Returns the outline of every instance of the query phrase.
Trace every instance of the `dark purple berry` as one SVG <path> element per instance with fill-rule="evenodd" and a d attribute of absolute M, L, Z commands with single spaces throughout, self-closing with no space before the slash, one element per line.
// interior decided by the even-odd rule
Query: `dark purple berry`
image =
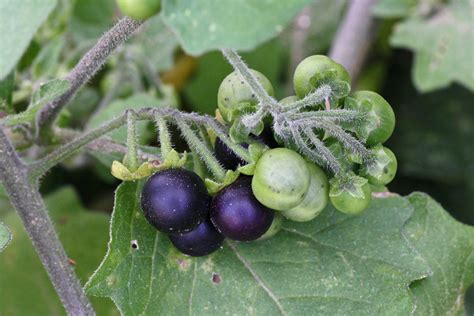
<path fill-rule="evenodd" d="M 275 148 L 279 146 L 276 140 L 275 139 L 271 126 L 265 126 L 265 127 L 260 135 L 254 137 L 262 143 L 266 145 L 270 148 Z"/>
<path fill-rule="evenodd" d="M 169 235 L 170 240 L 177 249 L 183 253 L 190 256 L 205 256 L 219 249 L 222 245 L 224 238 L 224 236 L 218 232 L 209 220 L 205 220 L 194 229 L 191 231 L 186 233 Z"/>
<path fill-rule="evenodd" d="M 247 163 L 237 156 L 220 138 L 216 138 L 215 146 L 214 148 L 215 156 L 225 169 L 234 170 L 240 165 L 244 165 Z M 248 148 L 248 143 L 244 143 L 240 145 L 245 148 Z"/>
<path fill-rule="evenodd" d="M 214 225 L 224 236 L 234 240 L 243 241 L 249 241 L 256 240 L 266 232 L 271 225 L 274 217 L 274 212 L 260 203 L 253 195 L 251 185 L 251 177 L 242 176 L 233 183 L 219 192 L 213 199 L 211 205 L 211 220 Z"/>
<path fill-rule="evenodd" d="M 144 215 L 148 222 L 161 232 L 170 233 L 179 233 L 189 231 L 193 229 L 203 221 L 208 213 L 209 203 L 209 197 L 204 183 L 198 175 L 185 169 L 180 168 L 160 171 L 151 176 L 145 184 L 142 191 L 141 200 L 141 205 Z"/>

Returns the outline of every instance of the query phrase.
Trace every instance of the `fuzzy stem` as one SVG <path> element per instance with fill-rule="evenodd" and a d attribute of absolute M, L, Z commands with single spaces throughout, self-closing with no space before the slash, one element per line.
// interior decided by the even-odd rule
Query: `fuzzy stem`
<path fill-rule="evenodd" d="M 234 69 L 239 72 L 243 79 L 249 86 L 254 93 L 257 99 L 263 107 L 267 107 L 271 108 L 277 106 L 277 102 L 269 95 L 249 68 L 235 50 L 229 49 L 223 49 L 222 52 Z"/>
<path fill-rule="evenodd" d="M 75 94 L 100 68 L 104 63 L 109 55 L 120 45 L 128 39 L 131 35 L 142 23 L 126 17 L 119 21 L 116 25 L 100 38 L 94 47 L 91 48 L 65 78 L 71 85 L 69 89 L 55 100 L 49 103 L 38 113 L 36 121 L 36 133 L 42 137 L 49 137 L 51 133 L 50 129 L 59 113 L 67 103 Z"/>
<path fill-rule="evenodd" d="M 306 127 L 304 130 L 305 134 L 313 145 L 318 153 L 324 159 L 325 163 L 330 170 L 336 175 L 341 172 L 342 168 L 340 164 L 331 152 L 317 136 L 313 132 L 311 129 Z"/>
<path fill-rule="evenodd" d="M 0 169 L 0 179 L 3 184 L 12 204 L 18 213 L 37 253 L 66 311 L 70 315 L 95 315 L 94 311 L 79 282 L 70 266 L 68 258 L 56 233 L 38 189 L 38 185 L 28 180 L 27 168 L 20 160 L 1 128 L 0 129 Z"/>
<path fill-rule="evenodd" d="M 203 160 L 209 169 L 218 181 L 222 181 L 225 176 L 225 171 L 214 156 L 212 152 L 207 147 L 195 134 L 187 124 L 180 120 L 176 120 L 176 123 L 186 141 L 189 145 L 191 149 L 195 151 Z"/>
<path fill-rule="evenodd" d="M 138 168 L 140 163 L 138 158 L 138 154 L 136 128 L 136 120 L 135 115 L 133 111 L 127 111 L 126 117 L 127 121 L 127 156 L 126 160 L 127 166 L 131 172 L 135 171 Z"/>
<path fill-rule="evenodd" d="M 324 101 L 328 97 L 330 96 L 331 92 L 331 87 L 328 85 L 323 85 L 318 87 L 315 91 L 309 94 L 302 99 L 288 105 L 282 106 L 285 112 L 293 112 L 301 110 L 308 107 L 316 105 Z"/>
<path fill-rule="evenodd" d="M 156 115 L 155 117 L 155 121 L 158 129 L 159 139 L 161 149 L 161 153 L 164 160 L 172 149 L 172 146 L 170 138 L 170 134 L 166 122 L 161 115 Z"/>
<path fill-rule="evenodd" d="M 101 126 L 86 133 L 76 138 L 70 142 L 59 147 L 38 161 L 31 164 L 29 168 L 30 179 L 38 178 L 45 174 L 50 169 L 60 162 L 69 157 L 82 147 L 88 144 L 109 132 L 124 125 L 126 121 L 126 113 L 125 113 Z"/>
<path fill-rule="evenodd" d="M 218 138 L 231 150 L 240 158 L 246 161 L 246 162 L 250 162 L 251 158 L 249 153 L 247 149 L 246 149 L 240 145 L 233 142 L 231 140 L 227 133 L 223 130 L 223 127 L 218 125 L 220 124 L 213 120 L 208 122 L 208 124 L 213 130 Z"/>
<path fill-rule="evenodd" d="M 323 119 L 330 120 L 336 120 L 339 122 L 349 122 L 355 120 L 360 117 L 360 113 L 354 110 L 336 109 L 337 110 L 321 111 L 316 111 L 296 113 L 291 115 L 290 118 L 295 121 L 295 124 L 299 120 L 305 120 L 308 122 L 315 120 Z"/>

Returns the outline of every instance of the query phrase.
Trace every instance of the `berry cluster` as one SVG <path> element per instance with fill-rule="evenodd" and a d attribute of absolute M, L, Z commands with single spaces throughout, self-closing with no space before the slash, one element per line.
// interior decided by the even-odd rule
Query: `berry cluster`
<path fill-rule="evenodd" d="M 231 138 L 239 147 L 250 151 L 251 144 L 257 143 L 265 149 L 254 161 L 245 161 L 217 137 L 214 143 L 214 156 L 225 169 L 242 173 L 231 183 L 210 196 L 203 180 L 195 173 L 181 167 L 159 171 L 149 178 L 142 191 L 141 204 L 145 217 L 156 229 L 167 234 L 175 247 L 183 253 L 193 256 L 204 256 L 220 248 L 225 238 L 240 241 L 251 241 L 270 237 L 277 233 L 284 217 L 290 220 L 301 222 L 312 220 L 325 208 L 329 200 L 339 211 L 349 214 L 359 214 L 369 205 L 372 191 L 389 183 L 395 176 L 397 164 L 394 154 L 381 144 L 391 136 L 395 122 L 394 114 L 389 104 L 378 94 L 368 91 L 359 91 L 352 95 L 331 93 L 321 100 L 300 108 L 294 106 L 322 87 L 350 86 L 350 79 L 346 70 L 339 64 L 325 56 L 316 55 L 303 60 L 295 70 L 294 85 L 296 95 L 285 98 L 276 105 L 282 108 L 257 122 L 261 128 L 252 128 L 245 141 L 239 142 L 232 135 L 238 125 L 259 111 L 259 105 L 254 90 L 245 81 L 240 73 L 234 71 L 222 81 L 218 94 L 218 116 L 226 125 L 231 126 Z M 277 122 L 280 111 L 287 111 L 303 118 L 311 118 L 312 113 L 320 112 L 335 113 L 334 109 L 344 110 L 336 113 L 357 113 L 357 119 L 326 121 L 319 118 L 317 126 L 309 126 L 311 133 L 294 133 L 293 139 L 286 134 L 293 124 L 289 121 Z M 249 70 L 269 96 L 273 96 L 273 87 L 264 75 L 254 70 Z M 321 161 L 320 157 L 333 160 L 332 165 Z M 322 144 L 323 149 L 316 146 L 312 149 L 308 144 Z M 317 152 L 308 154 L 308 148 Z"/>

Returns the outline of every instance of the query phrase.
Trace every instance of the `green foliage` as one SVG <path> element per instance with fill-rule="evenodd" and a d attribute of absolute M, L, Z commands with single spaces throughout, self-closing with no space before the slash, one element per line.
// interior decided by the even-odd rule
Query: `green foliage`
<path fill-rule="evenodd" d="M 191 82 L 185 87 L 184 94 L 187 100 L 189 100 L 191 109 L 198 112 L 203 113 L 214 114 L 217 104 L 217 94 L 219 86 L 223 79 L 232 71 L 232 67 L 227 63 L 219 52 L 211 52 L 204 55 L 199 59 L 196 72 Z M 279 40 L 272 40 L 260 46 L 251 52 L 242 54 L 242 56 L 251 68 L 261 72 L 267 77 L 275 88 L 276 92 L 282 91 L 278 87 L 278 80 L 284 68 L 285 57 L 283 46 Z M 276 95 L 278 99 L 282 95 Z"/>
<path fill-rule="evenodd" d="M 176 108 L 178 106 L 175 100 L 172 99 L 173 95 L 166 96 L 162 100 L 146 94 L 137 94 L 123 100 L 117 100 L 107 105 L 104 109 L 100 111 L 93 117 L 91 119 L 88 124 L 88 128 L 91 129 L 99 126 L 104 122 L 108 121 L 123 113 L 127 109 L 132 109 L 137 110 L 141 108 L 152 107 L 172 107 Z M 126 127 L 122 127 L 110 133 L 110 137 L 117 142 L 125 143 L 127 134 Z M 137 125 L 138 134 L 144 136 L 146 130 L 147 122 L 139 122 Z"/>
<path fill-rule="evenodd" d="M 468 0 L 452 0 L 442 5 L 434 1 L 431 5 L 421 1 L 392 1 L 384 0 L 375 7 L 375 13 L 380 16 L 395 17 L 408 15 L 404 20 L 397 24 L 390 41 L 392 46 L 411 49 L 416 53 L 413 71 L 413 80 L 418 90 L 424 92 L 446 87 L 455 81 L 474 91 L 474 74 L 472 70 L 474 66 L 474 54 L 472 20 L 473 3 Z"/>
<path fill-rule="evenodd" d="M 57 1 L 55 0 L 30 0 L 14 1 L 2 0 L 0 3 L 0 34 L 2 34 L 2 39 L 0 42 L 0 50 L 2 53 L 0 60 L 0 80 L 4 79 L 16 65 L 20 58 L 27 48 L 31 40 L 39 27 L 46 19 L 55 6 Z"/>
<path fill-rule="evenodd" d="M 414 207 L 415 211 L 405 227 L 405 234 L 410 241 L 431 268 L 432 272 L 428 278 L 413 283 L 411 288 L 417 307 L 414 315 L 462 315 L 464 310 L 464 296 L 468 287 L 474 284 L 474 228 L 460 223 L 449 216 L 440 205 L 427 195 L 422 193 L 414 193 L 407 198 Z"/>
<path fill-rule="evenodd" d="M 13 113 L 14 111 L 12 104 L 12 95 L 14 88 L 14 76 L 13 72 L 6 77 L 2 80 L 0 80 L 0 111 L 4 111 L 9 114 Z"/>
<path fill-rule="evenodd" d="M 165 1 L 163 3 L 163 15 L 166 22 L 178 35 L 184 50 L 191 54 L 197 55 L 213 49 L 226 47 L 246 50 L 254 48 L 260 43 L 273 37 L 280 32 L 290 20 L 310 0 L 289 0 L 285 1 L 275 0 L 262 1 L 258 0 L 245 0 L 241 1 L 225 0 L 203 0 L 199 1 L 187 0 Z"/>
<path fill-rule="evenodd" d="M 60 315 L 65 312 L 51 284 L 49 279 L 36 254 L 18 216 L 12 212 L 6 215 L 3 219 L 10 228 L 14 237 L 10 246 L 0 254 L 0 281 L 2 292 L 0 299 L 0 315 Z M 106 248 L 109 217 L 105 214 L 86 210 L 81 204 L 75 192 L 70 188 L 65 187 L 46 198 L 46 203 L 50 211 L 50 215 L 55 222 L 60 238 L 63 243 L 70 258 L 75 261 L 75 271 L 83 283 L 91 275 L 94 269 L 98 264 Z M 107 300 L 93 298 L 93 305 L 99 315 L 114 315 L 118 314 L 112 303 Z"/>
<path fill-rule="evenodd" d="M 67 80 L 55 79 L 43 84 L 36 90 L 32 94 L 30 103 L 27 109 L 20 113 L 15 115 L 11 115 L 3 119 L 0 119 L 0 123 L 1 123 L 7 126 L 11 126 L 19 124 L 30 123 L 34 120 L 37 112 L 45 105 L 49 102 L 55 99 L 70 88 L 70 84 Z"/>
<path fill-rule="evenodd" d="M 69 30 L 77 41 L 91 40 L 95 40 L 99 37 L 113 25 L 115 12 L 115 4 L 113 0 L 81 0 L 77 1 L 74 1 L 74 6 L 72 10 L 71 16 L 68 20 L 68 26 Z"/>
<path fill-rule="evenodd" d="M 111 224 L 111 240 L 106 258 L 87 285 L 88 292 L 95 295 L 111 297 L 123 314 L 158 314 L 166 312 L 217 315 L 228 313 L 244 314 L 249 313 L 275 313 L 284 311 L 289 314 L 322 313 L 329 314 L 349 312 L 362 314 L 376 312 L 409 313 L 415 305 L 407 286 L 413 281 L 426 277 L 431 271 L 423 260 L 402 235 L 402 227 L 414 210 L 406 199 L 400 197 L 376 198 L 364 215 L 357 217 L 346 216 L 329 207 L 321 214 L 317 221 L 295 224 L 287 222 L 276 236 L 266 241 L 251 243 L 241 243 L 227 242 L 224 249 L 211 256 L 197 259 L 183 256 L 174 249 L 165 235 L 158 232 L 146 222 L 139 208 L 140 182 L 122 184 L 117 191 L 114 211 Z M 139 247 L 132 247 L 132 242 Z"/>
<path fill-rule="evenodd" d="M 12 237 L 11 233 L 7 226 L 1 222 L 0 223 L 0 252 L 2 252 L 11 241 Z"/>

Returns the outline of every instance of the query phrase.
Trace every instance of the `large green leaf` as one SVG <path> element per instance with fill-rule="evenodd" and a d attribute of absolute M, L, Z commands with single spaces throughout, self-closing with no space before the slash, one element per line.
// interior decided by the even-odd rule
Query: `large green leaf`
<path fill-rule="evenodd" d="M 474 44 L 474 30 L 472 26 L 474 5 L 472 1 L 466 0 L 453 0 L 433 14 L 424 18 L 415 15 L 398 24 L 391 39 L 391 44 L 396 47 L 404 47 L 414 50 L 416 54 L 413 75 L 415 85 L 421 91 L 429 91 L 447 86 L 453 82 L 458 82 L 474 91 L 474 57 Z"/>
<path fill-rule="evenodd" d="M 15 66 L 20 59 L 37 30 L 46 19 L 56 4 L 56 0 L 24 0 L 20 1 L 0 0 L 0 32 L 1 36 L 0 47 L 1 56 L 0 61 L 0 80 L 6 77 Z"/>
<path fill-rule="evenodd" d="M 378 17 L 391 18 L 405 17 L 412 12 L 412 11 L 420 1 L 418 0 L 378 0 L 373 8 L 373 14 Z"/>
<path fill-rule="evenodd" d="M 202 0 L 198 1 L 190 0 L 164 0 L 163 5 L 163 13 L 166 23 L 175 30 L 184 48 L 188 53 L 196 55 L 214 49 L 222 48 L 251 49 L 260 43 L 271 38 L 280 32 L 291 19 L 310 0 L 288 0 L 284 1 L 278 0 Z"/>
<path fill-rule="evenodd" d="M 0 252 L 2 252 L 10 242 L 12 238 L 11 232 L 10 231 L 7 226 L 0 221 Z"/>
<path fill-rule="evenodd" d="M 415 213 L 406 226 L 406 236 L 432 268 L 432 275 L 425 279 L 415 282 L 411 287 L 417 304 L 415 315 L 462 315 L 464 310 L 464 296 L 468 287 L 474 284 L 474 227 L 461 224 L 449 216 L 438 203 L 425 194 L 419 193 L 414 193 L 408 199 L 415 209 Z"/>
<path fill-rule="evenodd" d="M 328 207 L 317 220 L 305 224 L 287 223 L 279 234 L 270 240 L 250 243 L 226 242 L 224 248 L 211 256 L 196 259 L 181 255 L 172 247 L 166 235 L 159 233 L 146 222 L 139 208 L 140 182 L 128 182 L 120 185 L 116 193 L 115 207 L 111 224 L 111 239 L 106 257 L 87 285 L 88 293 L 112 298 L 124 315 L 188 314 L 205 315 L 242 314 L 274 314 L 279 313 L 297 315 L 324 313 L 322 314 L 409 314 L 413 309 L 414 303 L 408 287 L 412 281 L 426 277 L 430 272 L 429 268 L 408 243 L 401 232 L 404 224 L 412 214 L 413 209 L 406 199 L 396 196 L 375 199 L 365 214 L 358 217 L 348 217 Z"/>
<path fill-rule="evenodd" d="M 11 243 L 0 255 L 0 315 L 60 315 L 64 314 L 63 308 L 52 286 L 50 281 L 35 252 L 18 216 L 11 211 L 3 219 L 11 230 L 14 237 Z M 70 188 L 65 188 L 49 196 L 46 200 L 50 213 L 56 225 L 60 238 L 63 243 L 70 258 L 76 262 L 75 271 L 83 282 L 90 276 L 102 257 L 106 247 L 109 218 L 105 213 L 94 212 L 84 209 L 74 191 Z M 117 311 L 109 300 L 93 298 L 93 305 L 99 315 L 116 315 Z"/>
<path fill-rule="evenodd" d="M 68 20 L 69 24 L 69 30 L 77 41 L 89 40 L 94 41 L 112 26 L 114 21 L 115 9 L 115 1 L 111 0 L 80 0 L 74 1 L 74 5 L 71 16 Z"/>

